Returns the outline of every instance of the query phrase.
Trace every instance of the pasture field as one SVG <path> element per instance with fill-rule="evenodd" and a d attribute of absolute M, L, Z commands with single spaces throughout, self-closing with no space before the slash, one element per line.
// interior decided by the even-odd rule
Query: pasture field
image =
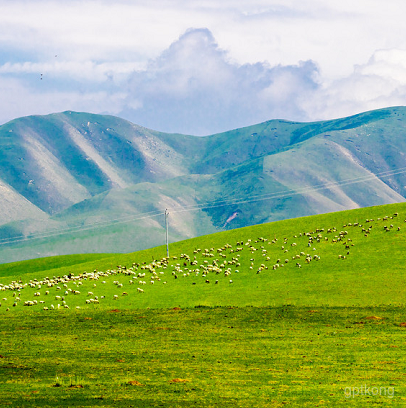
<path fill-rule="evenodd" d="M 159 406 L 243 407 L 264 406 L 327 406 L 406 405 L 405 383 L 406 277 L 405 271 L 406 227 L 406 205 L 402 203 L 288 220 L 214 234 L 171 244 L 169 259 L 164 247 L 127 254 L 71 255 L 0 265 L 0 406 L 24 407 Z"/>
<path fill-rule="evenodd" d="M 280 306 L 259 308 L 251 307 L 237 308 L 233 307 L 173 309 L 145 309 L 102 311 L 56 311 L 51 314 L 36 312 L 17 312 L 10 317 L 1 316 L 0 406 L 23 407 L 234 407 L 326 407 L 382 405 L 398 407 L 406 405 L 405 382 L 406 377 L 405 328 L 398 326 L 405 318 L 405 309 L 396 307 L 346 308 Z M 355 395 L 355 388 L 368 386 L 370 395 Z"/>

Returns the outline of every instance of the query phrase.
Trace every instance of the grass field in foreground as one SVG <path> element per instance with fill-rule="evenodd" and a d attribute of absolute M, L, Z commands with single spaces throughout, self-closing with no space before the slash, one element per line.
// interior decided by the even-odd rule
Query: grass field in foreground
<path fill-rule="evenodd" d="M 245 407 L 284 406 L 332 406 L 405 405 L 405 339 L 406 321 L 405 292 L 406 204 L 397 204 L 285 221 L 241 229 L 170 244 L 171 257 L 166 260 L 164 247 L 127 255 L 86 255 L 48 258 L 0 266 L 0 406 L 24 407 L 157 406 Z M 36 301 L 30 307 L 23 304 Z"/>
<path fill-rule="evenodd" d="M 399 326 L 405 319 L 405 309 L 393 307 L 355 308 L 316 308 L 286 306 L 270 308 L 211 308 L 97 311 L 73 311 L 68 314 L 57 311 L 52 314 L 18 312 L 11 316 L 1 315 L 0 406 L 25 407 L 152 407 L 156 406 L 177 407 L 279 407 L 351 406 L 364 407 L 368 405 L 403 406 L 406 402 L 406 377 L 405 328 Z M 367 386 L 369 395 L 360 389 Z"/>

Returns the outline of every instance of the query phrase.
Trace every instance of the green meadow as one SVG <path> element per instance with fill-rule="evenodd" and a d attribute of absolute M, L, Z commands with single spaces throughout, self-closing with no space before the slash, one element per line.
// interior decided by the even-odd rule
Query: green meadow
<path fill-rule="evenodd" d="M 406 406 L 405 336 L 406 324 L 405 291 L 406 205 L 402 203 L 287 220 L 229 231 L 170 244 L 168 258 L 164 246 L 129 254 L 99 254 L 53 257 L 0 265 L 0 406 L 23 407 L 160 407 L 234 407 L 395 406 Z"/>

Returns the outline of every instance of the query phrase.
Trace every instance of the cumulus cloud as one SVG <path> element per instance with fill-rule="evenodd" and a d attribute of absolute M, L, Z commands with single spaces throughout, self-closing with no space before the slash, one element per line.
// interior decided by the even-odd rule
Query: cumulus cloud
<path fill-rule="evenodd" d="M 406 50 L 394 49 L 390 50 L 379 50 L 374 53 L 367 63 L 355 66 L 353 72 L 348 76 L 324 85 L 321 89 L 302 105 L 309 115 L 317 119 L 328 119 L 346 116 L 365 111 L 392 106 L 406 105 Z"/>
<path fill-rule="evenodd" d="M 300 107 L 299 101 L 315 91 L 318 86 L 317 80 L 318 72 L 317 66 L 311 61 L 301 62 L 297 65 L 272 67 L 266 62 L 240 65 L 229 60 L 226 52 L 219 47 L 209 29 L 190 29 L 157 58 L 151 61 L 146 70 L 134 72 L 129 79 L 126 106 L 120 114 L 145 126 L 167 131 L 197 134 L 203 135 L 218 132 L 267 120 L 273 117 L 292 118 L 299 120 L 307 119 L 306 114 Z"/>

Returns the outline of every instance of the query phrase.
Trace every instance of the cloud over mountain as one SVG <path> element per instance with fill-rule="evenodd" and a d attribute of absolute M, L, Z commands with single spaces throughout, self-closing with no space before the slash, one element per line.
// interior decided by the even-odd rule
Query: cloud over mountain
<path fill-rule="evenodd" d="M 208 134 L 267 120 L 272 117 L 306 119 L 306 114 L 300 107 L 299 101 L 315 91 L 318 87 L 316 80 L 318 73 L 316 65 L 311 61 L 301 62 L 297 65 L 272 67 L 266 62 L 240 65 L 228 58 L 227 52 L 221 49 L 208 29 L 190 29 L 157 58 L 151 61 L 146 70 L 133 72 L 129 79 L 129 92 L 125 102 L 125 106 L 120 115 L 127 117 L 136 123 L 141 123 L 145 126 L 174 132 Z"/>
<path fill-rule="evenodd" d="M 309 115 L 316 118 L 337 117 L 348 115 L 356 111 L 369 110 L 389 106 L 406 105 L 406 50 L 394 49 L 390 50 L 377 50 L 365 64 L 355 66 L 353 72 L 346 77 L 339 79 L 320 89 L 318 93 L 313 95 L 315 99 L 309 100 L 305 108 Z"/>
<path fill-rule="evenodd" d="M 229 49 L 230 39 L 220 31 L 203 27 L 189 28 L 171 43 L 172 33 L 168 38 L 166 46 L 159 51 L 140 57 L 137 43 L 132 50 L 118 59 L 116 53 L 107 52 L 105 58 L 100 58 L 100 53 L 86 55 L 83 46 L 73 59 L 72 53 L 42 51 L 34 58 L 21 50 L 12 58 L 9 48 L 0 57 L 0 123 L 22 116 L 68 110 L 117 115 L 149 128 L 169 132 L 205 135 L 242 127 L 275 118 L 302 121 L 326 120 L 389 106 L 406 105 L 406 50 L 396 48 L 376 50 L 369 59 L 354 66 L 352 71 L 329 77 L 325 72 L 326 62 L 319 56 L 301 59 L 306 53 L 300 51 L 296 60 L 289 58 L 287 63 L 281 56 L 282 45 L 277 41 L 269 44 L 269 52 L 262 61 L 251 58 L 245 63 L 235 59 L 235 49 Z M 277 16 L 296 20 L 295 24 L 302 24 L 306 14 L 297 15 L 284 8 L 262 6 L 247 13 L 233 14 L 248 32 L 241 47 L 257 47 L 258 41 L 250 37 L 253 20 L 268 21 L 278 25 Z M 33 37 L 37 32 L 38 28 L 33 29 Z"/>

